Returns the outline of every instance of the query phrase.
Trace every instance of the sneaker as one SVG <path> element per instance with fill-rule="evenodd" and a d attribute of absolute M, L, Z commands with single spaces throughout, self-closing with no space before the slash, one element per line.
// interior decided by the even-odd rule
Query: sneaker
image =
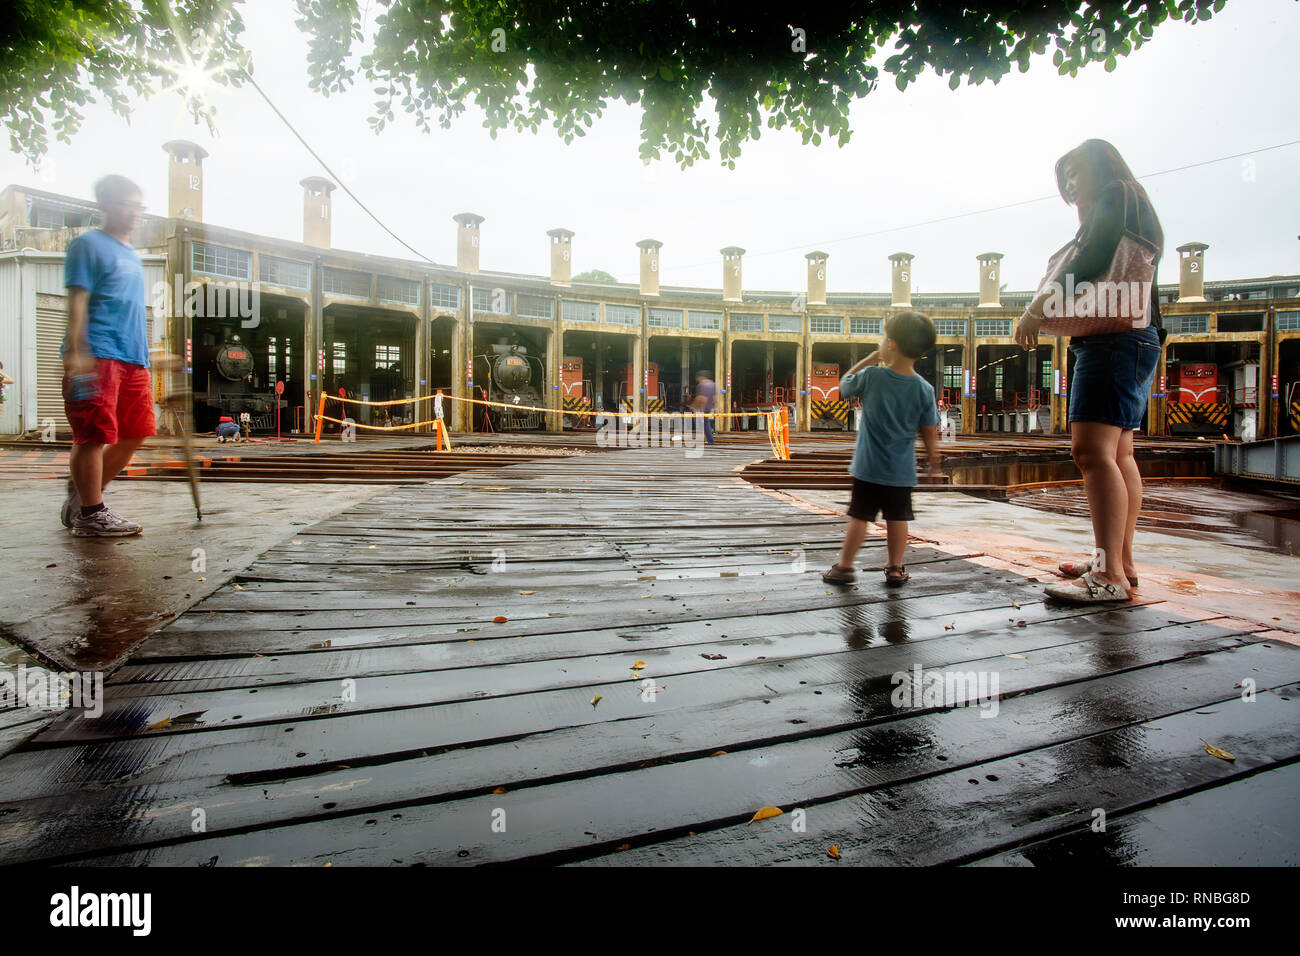
<path fill-rule="evenodd" d="M 827 583 L 836 584 L 853 584 L 856 580 L 856 573 L 852 567 L 846 568 L 834 564 L 831 569 L 826 572 L 822 575 L 822 580 Z"/>
<path fill-rule="evenodd" d="M 81 501 L 74 483 L 70 478 L 67 483 L 67 496 L 62 506 L 61 513 L 61 523 L 66 528 L 72 528 L 76 518 L 80 515 Z"/>
<path fill-rule="evenodd" d="M 122 518 L 105 507 L 89 516 L 77 515 L 72 528 L 72 533 L 77 536 L 105 536 L 110 537 L 135 535 L 141 533 L 143 527 L 138 523 Z"/>

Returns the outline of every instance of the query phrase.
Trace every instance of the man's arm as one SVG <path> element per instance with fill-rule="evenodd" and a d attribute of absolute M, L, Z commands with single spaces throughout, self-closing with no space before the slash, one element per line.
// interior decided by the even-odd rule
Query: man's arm
<path fill-rule="evenodd" d="M 65 370 L 71 375 L 92 374 L 96 369 L 96 360 L 90 350 L 87 338 L 89 290 L 78 286 L 68 286 L 68 318 L 67 349 L 64 359 Z"/>
<path fill-rule="evenodd" d="M 855 373 L 871 365 L 879 364 L 880 358 L 879 350 L 875 350 L 868 356 L 861 360 L 844 373 L 845 375 Z"/>

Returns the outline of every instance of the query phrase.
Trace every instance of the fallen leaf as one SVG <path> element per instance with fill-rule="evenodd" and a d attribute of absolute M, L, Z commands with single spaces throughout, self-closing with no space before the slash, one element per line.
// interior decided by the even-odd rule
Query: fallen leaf
<path fill-rule="evenodd" d="M 715 757 L 725 755 L 727 752 L 724 750 L 718 750 L 711 754 L 710 757 Z"/>
<path fill-rule="evenodd" d="M 595 707 L 602 698 L 603 695 L 595 694 L 591 701 L 591 706 Z"/>
<path fill-rule="evenodd" d="M 706 659 L 713 660 L 726 659 L 725 655 L 718 653 L 701 653 L 700 656 Z"/>
<path fill-rule="evenodd" d="M 526 590 L 524 591 L 519 591 L 520 595 L 531 595 L 535 593 L 534 591 L 530 590 Z"/>
<path fill-rule="evenodd" d="M 784 811 L 778 807 L 768 806 L 762 808 L 756 812 L 749 822 L 751 824 L 757 821 L 783 815 Z"/>
<path fill-rule="evenodd" d="M 830 845 L 827 850 L 827 855 L 836 860 L 840 859 L 840 854 L 838 848 L 834 845 Z"/>
<path fill-rule="evenodd" d="M 161 729 L 167 727 L 171 722 L 171 718 L 170 716 L 162 720 L 147 726 L 147 730 Z"/>
<path fill-rule="evenodd" d="M 625 851 L 631 849 L 631 845 L 628 843 L 624 843 L 617 848 L 618 851 Z"/>
<path fill-rule="evenodd" d="M 1228 761 L 1235 761 L 1237 756 L 1213 745 L 1201 738 L 1202 741 L 1205 745 L 1206 752 L 1212 756 Z"/>
<path fill-rule="evenodd" d="M 369 547 L 368 545 L 368 549 L 374 549 L 378 546 L 374 545 L 370 545 Z"/>
<path fill-rule="evenodd" d="M 1017 653 L 1010 653 L 1003 656 L 1010 658 L 1021 659 L 1027 659 L 1026 655 Z"/>
<path fill-rule="evenodd" d="M 945 625 L 945 631 L 955 629 L 955 622 L 954 622 L 947 625 Z"/>
<path fill-rule="evenodd" d="M 634 669 L 641 669 L 647 666 L 646 662 L 639 660 L 630 666 Z"/>
<path fill-rule="evenodd" d="M 1013 607 L 1013 608 L 1020 609 L 1021 605 L 1019 605 L 1019 603 L 1012 599 L 1011 603 Z"/>
<path fill-rule="evenodd" d="M 503 794 L 507 792 L 506 788 L 502 787 L 503 786 L 499 786 L 492 791 L 493 794 Z"/>
<path fill-rule="evenodd" d="M 1027 625 L 1026 620 L 1020 620 L 1016 622 L 1016 627 L 1026 627 Z"/>
<path fill-rule="evenodd" d="M 508 622 L 508 617 L 499 615 L 493 618 L 493 623 L 499 624 Z"/>

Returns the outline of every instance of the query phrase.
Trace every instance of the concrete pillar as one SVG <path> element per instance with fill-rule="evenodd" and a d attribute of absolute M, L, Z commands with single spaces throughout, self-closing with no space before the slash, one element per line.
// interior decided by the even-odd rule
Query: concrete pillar
<path fill-rule="evenodd" d="M 742 259 L 745 249 L 735 246 L 729 246 L 720 250 L 723 257 L 723 301 L 738 302 L 742 300 Z"/>
<path fill-rule="evenodd" d="M 911 275 L 911 263 L 914 258 L 912 254 L 900 252 L 888 256 L 891 263 L 891 307 L 910 307 Z"/>
<path fill-rule="evenodd" d="M 163 148 L 170 156 L 168 172 L 168 218 L 178 218 L 201 222 L 203 217 L 202 199 L 203 195 L 202 161 L 208 154 L 201 146 L 185 140 L 175 140 L 164 144 Z"/>
<path fill-rule="evenodd" d="M 1179 302 L 1204 302 L 1204 251 L 1209 248 L 1206 243 L 1192 242 L 1177 247 L 1180 259 Z"/>
<path fill-rule="evenodd" d="M 809 252 L 805 257 L 808 261 L 807 278 L 807 304 L 812 305 L 826 305 L 826 274 L 828 253 L 820 251 Z"/>
<path fill-rule="evenodd" d="M 987 252 L 977 256 L 980 270 L 979 283 L 979 307 L 1000 308 L 1000 264 L 1003 254 L 994 252 Z"/>
<path fill-rule="evenodd" d="M 464 332 L 464 320 L 458 317 L 454 322 L 450 345 L 452 391 L 454 395 L 463 398 L 473 397 L 468 386 Z M 449 402 L 450 408 L 445 410 L 444 415 L 450 413 L 448 425 L 451 430 L 459 432 L 467 432 L 472 430 L 473 412 L 474 406 L 462 401 Z"/>
<path fill-rule="evenodd" d="M 660 250 L 663 243 L 654 239 L 644 239 L 636 243 L 641 252 L 639 258 L 640 294 L 644 296 L 658 296 L 660 287 Z"/>
<path fill-rule="evenodd" d="M 324 177 L 307 177 L 299 182 L 304 187 L 303 220 L 303 243 L 328 250 L 331 246 L 331 194 L 336 185 Z"/>
<path fill-rule="evenodd" d="M 459 271 L 476 275 L 479 271 L 480 233 L 480 223 L 484 221 L 484 217 L 467 212 L 454 215 L 453 219 L 458 223 L 457 236 L 457 267 Z"/>
<path fill-rule="evenodd" d="M 569 229 L 558 228 L 547 231 L 550 240 L 551 284 L 555 286 L 569 287 L 571 283 L 572 237 L 576 234 Z"/>

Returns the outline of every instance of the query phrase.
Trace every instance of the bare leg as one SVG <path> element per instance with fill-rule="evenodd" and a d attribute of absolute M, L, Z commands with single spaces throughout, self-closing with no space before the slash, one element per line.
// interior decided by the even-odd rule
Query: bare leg
<path fill-rule="evenodd" d="M 838 563 L 841 568 L 852 568 L 856 557 L 866 536 L 868 527 L 866 522 L 850 517 Z"/>
<path fill-rule="evenodd" d="M 1097 553 L 1094 562 L 1093 576 L 1128 590 L 1123 568 L 1124 541 L 1129 511 L 1129 492 L 1117 459 L 1117 450 L 1122 431 L 1120 427 L 1090 422 L 1073 422 L 1072 427 L 1072 455 L 1083 476 L 1084 489 L 1089 505 Z M 1076 585 L 1084 588 L 1081 579 Z"/>
<path fill-rule="evenodd" d="M 83 506 L 94 506 L 102 503 L 103 463 L 105 446 L 101 444 L 73 444 L 69 464 L 72 479 Z"/>
<path fill-rule="evenodd" d="M 143 438 L 120 441 L 116 444 L 104 448 L 102 460 L 102 487 L 104 487 L 126 467 L 134 453 L 144 442 Z"/>
<path fill-rule="evenodd" d="M 887 557 L 889 566 L 902 566 L 908 534 L 908 521 L 886 521 L 887 537 Z"/>
<path fill-rule="evenodd" d="M 1117 462 L 1124 479 L 1128 497 L 1128 506 L 1122 557 L 1122 564 L 1125 575 L 1136 578 L 1137 574 L 1132 551 L 1133 541 L 1140 511 L 1143 493 L 1143 486 L 1139 469 L 1133 456 L 1133 431 L 1124 431 L 1119 441 L 1117 451 Z"/>

